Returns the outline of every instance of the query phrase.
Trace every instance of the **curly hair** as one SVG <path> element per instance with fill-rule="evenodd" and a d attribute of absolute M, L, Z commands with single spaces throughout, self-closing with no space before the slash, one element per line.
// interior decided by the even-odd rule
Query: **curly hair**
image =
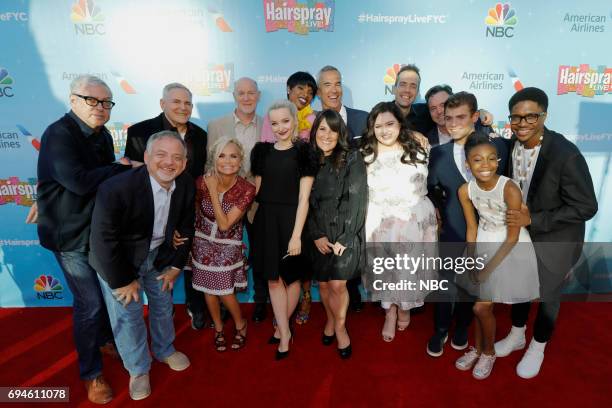
<path fill-rule="evenodd" d="M 314 150 L 317 154 L 320 164 L 324 164 L 324 156 L 323 152 L 318 146 L 316 142 L 316 136 L 317 130 L 323 120 L 325 120 L 330 130 L 338 134 L 338 141 L 331 154 L 332 162 L 335 170 L 339 171 L 346 163 L 349 150 L 348 139 L 348 130 L 340 114 L 334 110 L 330 109 L 326 109 L 318 114 L 312 126 L 310 134 L 310 142 Z"/>
<path fill-rule="evenodd" d="M 427 164 L 427 151 L 416 139 L 412 130 L 409 129 L 398 106 L 393 102 L 379 102 L 370 112 L 367 119 L 367 127 L 364 136 L 364 141 L 362 149 L 362 153 L 364 157 L 372 156 L 371 160 L 366 160 L 366 165 L 372 164 L 377 159 L 378 153 L 378 141 L 375 135 L 374 129 L 375 121 L 380 114 L 387 112 L 391 113 L 397 120 L 400 126 L 400 131 L 398 137 L 398 141 L 404 151 L 401 157 L 401 162 L 405 164 Z M 419 158 L 420 153 L 424 158 Z"/>

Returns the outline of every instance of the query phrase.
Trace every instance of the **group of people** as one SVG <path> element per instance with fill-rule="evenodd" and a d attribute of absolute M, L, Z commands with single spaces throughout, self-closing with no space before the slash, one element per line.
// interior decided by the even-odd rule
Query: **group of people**
<path fill-rule="evenodd" d="M 190 366 L 189 357 L 174 348 L 173 285 L 184 272 L 187 311 L 194 329 L 204 329 L 209 318 L 215 331 L 213 347 L 220 352 L 246 347 L 248 326 L 235 294 L 247 287 L 247 270 L 252 266 L 255 307 L 252 321 L 266 320 L 268 298 L 274 315 L 270 344 L 277 345 L 275 359 L 288 358 L 293 332 L 292 321 L 301 325 L 309 320 L 311 281 L 317 281 L 326 317 L 320 340 L 326 347 L 336 342 L 340 359 L 352 357 L 346 313 L 363 309 L 359 286 L 386 311 L 380 335 L 388 343 L 409 326 L 411 310 L 435 298 L 434 329 L 425 351 L 434 358 L 443 354 L 453 319 L 457 320 L 450 346 L 459 350 L 468 348 L 468 329 L 474 320 L 474 345 L 455 364 L 479 380 L 489 376 L 496 358 L 526 347 L 525 331 L 531 300 L 540 299 L 533 337 L 516 373 L 525 379 L 538 375 L 557 318 L 563 280 L 579 256 L 586 222 L 598 211 L 589 169 L 579 150 L 561 135 L 544 127 L 549 99 L 539 88 L 524 88 L 509 99 L 509 119 L 514 136 L 505 140 L 490 133 L 491 114 L 479 109 L 474 94 L 453 91 L 448 85 L 433 86 L 425 95 L 426 103 L 415 103 L 422 77 L 416 65 L 405 65 L 397 74 L 394 101 L 377 103 L 369 113 L 344 106 L 341 72 L 333 66 L 322 67 L 316 79 L 306 72 L 296 72 L 287 80 L 287 99 L 273 102 L 263 118 L 255 113 L 261 95 L 255 81 L 245 77 L 234 82 L 235 111 L 208 124 L 208 133 L 190 121 L 193 107 L 191 91 L 177 82 L 165 85 L 160 103 L 162 114 L 129 127 L 124 158 L 115 161 L 111 136 L 105 126 L 114 105 L 110 88 L 101 79 L 84 74 L 70 85 L 70 112 L 47 128 L 42 137 L 38 168 L 38 200 L 27 220 L 37 222 L 41 245 L 53 252 L 74 296 L 74 334 L 81 376 L 91 401 L 104 404 L 112 399 L 112 391 L 102 374 L 102 353 L 117 352 L 130 375 L 129 394 L 135 401 L 151 395 L 149 372 L 153 357 L 178 372 Z M 377 255 L 392 257 L 398 252 L 441 257 L 485 257 L 485 267 L 462 273 L 448 267 L 390 268 L 383 279 L 391 283 L 445 279 L 451 286 L 434 294 L 430 289 L 376 290 L 372 261 Z M 507 337 L 495 343 L 494 303 L 512 303 L 512 327 Z M 149 302 L 150 351 L 143 311 L 143 290 Z M 224 314 L 230 314 L 234 325 L 231 337 L 224 331 Z M 316 112 L 310 102 L 318 95 L 323 110 Z"/>

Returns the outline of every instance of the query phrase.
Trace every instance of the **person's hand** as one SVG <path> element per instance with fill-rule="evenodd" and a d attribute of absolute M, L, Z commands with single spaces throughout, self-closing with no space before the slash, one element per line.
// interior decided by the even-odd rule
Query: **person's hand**
<path fill-rule="evenodd" d="M 325 236 L 313 241 L 315 242 L 314 243 L 319 252 L 324 255 L 328 254 L 332 252 L 332 250 L 328 247 L 330 244 L 327 237 L 326 238 Z"/>
<path fill-rule="evenodd" d="M 217 177 L 214 175 L 209 175 L 205 176 L 204 180 L 209 191 L 217 191 L 218 181 Z"/>
<path fill-rule="evenodd" d="M 292 237 L 289 242 L 288 247 L 287 253 L 291 256 L 295 256 L 300 255 L 301 251 L 301 239 L 298 237 Z"/>
<path fill-rule="evenodd" d="M 181 236 L 179 232 L 175 230 L 173 236 L 173 246 L 176 250 L 179 246 L 184 245 L 184 243 L 189 239 L 187 238 L 181 238 Z"/>
<path fill-rule="evenodd" d="M 31 207 L 25 220 L 26 225 L 27 224 L 35 224 L 37 223 L 38 213 L 37 202 L 34 202 Z"/>
<path fill-rule="evenodd" d="M 501 137 L 501 135 L 495 132 L 490 132 L 489 134 L 489 138 L 492 139 Z"/>
<path fill-rule="evenodd" d="M 506 212 L 506 224 L 511 227 L 525 227 L 531 224 L 531 219 L 529 210 L 527 206 L 522 202 L 520 210 L 508 209 Z"/>
<path fill-rule="evenodd" d="M 173 267 L 168 267 L 155 279 L 163 281 L 162 286 L 162 291 L 172 291 L 174 283 L 178 277 L 181 271 L 180 269 Z"/>
<path fill-rule="evenodd" d="M 139 293 L 140 285 L 136 279 L 128 285 L 114 290 L 115 298 L 125 306 L 127 306 L 133 299 L 135 302 L 139 302 Z"/>
<path fill-rule="evenodd" d="M 483 125 L 486 126 L 491 126 L 493 122 L 494 118 L 492 114 L 486 110 L 484 109 L 480 109 L 480 119 Z"/>
<path fill-rule="evenodd" d="M 127 157 L 126 158 L 125 156 L 118 160 L 118 161 L 120 164 L 128 166 L 131 166 L 132 164 L 131 160 Z"/>
<path fill-rule="evenodd" d="M 489 277 L 492 271 L 486 266 L 481 270 L 479 272 L 476 268 L 476 273 L 477 281 L 478 283 L 482 283 L 486 281 Z"/>
<path fill-rule="evenodd" d="M 328 245 L 333 251 L 335 255 L 340 256 L 342 255 L 346 248 L 346 247 L 339 243 L 340 242 L 333 243 L 335 244 L 328 243 Z"/>
<path fill-rule="evenodd" d="M 436 219 L 437 223 L 437 232 L 440 233 L 442 229 L 442 218 L 440 212 L 438 208 L 435 208 Z"/>

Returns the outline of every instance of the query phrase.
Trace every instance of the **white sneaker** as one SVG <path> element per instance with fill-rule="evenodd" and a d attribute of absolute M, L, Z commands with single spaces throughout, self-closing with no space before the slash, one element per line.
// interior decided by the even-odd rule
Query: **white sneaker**
<path fill-rule="evenodd" d="M 181 352 L 177 351 L 162 361 L 167 364 L 172 370 L 177 371 L 182 371 L 190 366 L 190 362 L 187 356 Z"/>
<path fill-rule="evenodd" d="M 149 376 L 148 374 L 138 376 L 134 377 L 130 377 L 129 384 L 129 393 L 130 397 L 134 400 L 141 400 L 147 398 L 151 394 L 151 390 Z"/>
<path fill-rule="evenodd" d="M 486 379 L 491 373 L 494 364 L 496 359 L 496 355 L 487 355 L 483 353 L 480 356 L 472 372 L 474 378 L 480 380 Z"/>
<path fill-rule="evenodd" d="M 457 359 L 455 364 L 456 368 L 462 371 L 467 371 L 471 369 L 478 360 L 480 356 L 477 351 L 474 347 L 470 347 L 469 351 L 462 356 L 458 359 Z"/>
<path fill-rule="evenodd" d="M 518 328 L 513 326 L 510 332 L 503 340 L 497 341 L 494 345 L 495 353 L 497 357 L 504 357 L 508 356 L 511 352 L 525 348 L 526 343 L 525 332 L 526 327 Z"/>
<path fill-rule="evenodd" d="M 516 368 L 516 372 L 519 377 L 526 379 L 534 378 L 538 375 L 544 359 L 544 348 L 547 343 L 540 343 L 532 339 L 528 349 L 519 363 Z"/>

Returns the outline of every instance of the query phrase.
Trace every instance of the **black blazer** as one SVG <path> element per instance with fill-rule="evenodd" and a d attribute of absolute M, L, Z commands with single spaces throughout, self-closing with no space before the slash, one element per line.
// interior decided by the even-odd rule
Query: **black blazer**
<path fill-rule="evenodd" d="M 466 181 L 461 174 L 455 163 L 453 152 L 454 142 L 451 142 L 433 147 L 430 152 L 428 168 L 428 194 L 434 205 L 440 212 L 442 220 L 442 226 L 439 239 L 442 242 L 466 242 L 466 223 L 462 207 L 457 194 L 458 190 Z M 507 165 L 508 149 L 508 140 L 501 138 L 494 138 L 493 142 L 498 150 L 498 154 L 501 160 L 498 166 L 497 174 L 504 174 Z"/>
<path fill-rule="evenodd" d="M 167 120 L 163 112 L 160 115 L 154 118 L 137 123 L 128 128 L 125 152 L 125 156 L 136 161 L 144 161 L 144 154 L 148 138 L 155 133 L 165 130 L 170 130 L 177 131 Z M 188 130 L 185 136 L 185 141 L 188 153 L 188 160 L 186 172 L 191 175 L 194 180 L 204 173 L 204 168 L 206 163 L 207 149 L 207 134 L 202 128 L 188 121 Z"/>
<path fill-rule="evenodd" d="M 47 128 L 42 136 L 40 153 L 38 159 L 38 175 L 37 202 L 39 215 L 37 226 L 40 244 L 51 251 L 88 251 L 90 224 L 96 191 L 101 182 L 132 167 L 114 163 L 115 159 L 112 138 L 105 127 L 98 133 L 86 137 L 75 120 L 68 113 Z"/>
<path fill-rule="evenodd" d="M 153 232 L 154 218 L 154 205 L 152 188 L 146 166 L 142 166 L 109 180 L 101 185 L 96 198 L 91 227 L 91 250 L 89 256 L 90 263 L 100 276 L 114 289 L 125 286 L 138 278 L 138 269 L 147 257 Z M 165 233 L 165 240 L 159 249 L 154 265 L 159 271 L 170 265 L 182 270 L 187 261 L 194 232 L 194 215 L 195 185 L 188 175 L 183 174 L 176 179 L 176 187 L 172 195 Z M 176 250 L 172 246 L 172 239 L 175 229 L 188 240 Z"/>
<path fill-rule="evenodd" d="M 552 269 L 556 269 L 560 265 L 571 266 L 578 260 L 585 233 L 585 222 L 596 214 L 598 206 L 589 169 L 583 156 L 576 146 L 560 134 L 545 128 L 544 135 L 527 196 L 526 204 L 530 211 L 531 224 L 528 228 L 533 242 L 577 243 L 568 251 L 565 244 L 536 245 L 537 256 Z M 508 171 L 509 177 L 513 177 L 513 170 L 511 154 L 512 149 L 509 149 L 509 162 Z M 518 142 L 514 135 L 511 141 L 512 148 Z"/>
<path fill-rule="evenodd" d="M 367 121 L 368 113 L 364 111 L 356 109 L 349 108 L 345 106 L 347 114 L 347 125 L 349 133 L 348 141 L 350 145 L 356 147 L 360 146 L 361 142 L 361 137 L 367 126 Z"/>

